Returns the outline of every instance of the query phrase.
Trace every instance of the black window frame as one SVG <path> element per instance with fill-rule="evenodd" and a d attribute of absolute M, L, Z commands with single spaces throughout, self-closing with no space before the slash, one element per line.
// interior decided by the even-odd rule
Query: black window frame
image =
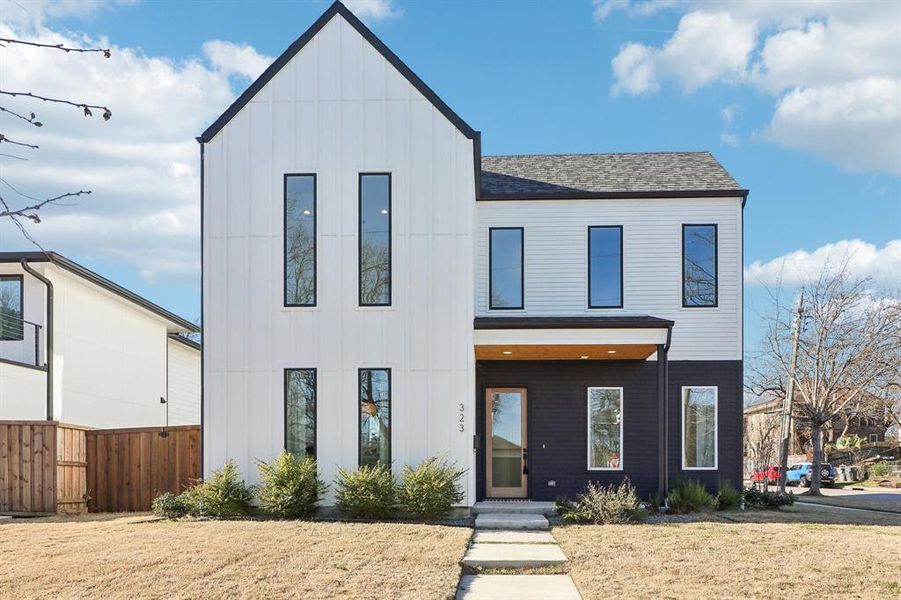
<path fill-rule="evenodd" d="M 525 272 L 524 264 L 525 250 L 524 227 L 503 226 L 505 227 L 489 227 L 488 232 L 488 257 L 489 261 L 488 268 L 489 283 L 488 292 L 488 298 L 489 310 L 524 310 L 525 300 L 525 292 L 524 288 Z M 521 248 L 520 257 L 520 302 L 519 306 L 513 306 L 495 307 L 493 301 L 493 232 L 497 230 L 518 230 L 520 234 L 520 244 Z"/>
<path fill-rule="evenodd" d="M 718 224 L 714 223 L 682 223 L 682 254 L 681 258 L 682 266 L 681 291 L 682 301 L 682 308 L 687 308 L 691 309 L 700 308 L 718 308 L 719 273 L 718 248 Z M 686 227 L 712 227 L 714 232 L 714 302 L 711 304 L 688 304 L 686 296 Z"/>
<path fill-rule="evenodd" d="M 283 398 L 284 430 L 283 449 L 288 453 L 288 448 L 287 444 L 288 438 L 288 385 L 289 373 L 301 371 L 311 371 L 313 374 L 313 436 L 314 440 L 312 458 L 316 460 L 318 449 L 318 372 L 317 368 L 298 367 L 289 367 L 284 368 L 283 383 Z"/>
<path fill-rule="evenodd" d="M 362 468 L 362 445 L 361 440 L 362 432 L 361 411 L 360 382 L 363 371 L 384 371 L 387 373 L 388 385 L 388 416 L 389 424 L 388 447 L 388 465 L 383 465 L 392 470 L 393 456 L 393 386 L 392 369 L 388 367 L 361 367 L 357 369 L 356 390 L 356 416 L 358 428 L 357 440 L 358 452 L 357 466 Z"/>
<path fill-rule="evenodd" d="M 19 311 L 20 313 L 19 318 L 20 322 L 18 336 L 19 337 L 5 336 L 0 335 L 0 341 L 7 341 L 12 342 L 24 340 L 25 327 L 24 312 L 24 276 L 20 274 L 4 274 L 0 276 L 0 281 L 13 281 L 18 280 L 19 286 L 19 300 L 20 304 Z"/>
<path fill-rule="evenodd" d="M 283 270 L 283 307 L 316 307 L 318 298 L 318 181 L 316 173 L 284 173 L 283 178 Z M 311 303 L 289 303 L 287 296 L 288 276 L 287 272 L 288 264 L 288 212 L 287 191 L 289 177 L 312 177 L 313 183 L 313 286 L 313 299 Z"/>
<path fill-rule="evenodd" d="M 587 271 L 587 305 L 589 309 L 620 309 L 624 307 L 624 230 L 622 225 L 598 225 L 594 226 L 588 226 L 587 233 L 587 255 L 586 259 Z M 592 269 L 591 256 L 591 233 L 593 229 L 619 229 L 619 295 L 619 303 L 615 305 L 596 305 L 592 303 L 592 278 L 591 273 Z"/>
<path fill-rule="evenodd" d="M 358 307 L 392 307 L 393 295 L 393 208 L 393 181 L 391 172 L 359 172 L 358 177 L 358 232 Z M 388 180 L 388 267 L 388 298 L 386 303 L 364 303 L 362 297 L 362 200 L 362 179 L 367 176 L 387 176 Z"/>

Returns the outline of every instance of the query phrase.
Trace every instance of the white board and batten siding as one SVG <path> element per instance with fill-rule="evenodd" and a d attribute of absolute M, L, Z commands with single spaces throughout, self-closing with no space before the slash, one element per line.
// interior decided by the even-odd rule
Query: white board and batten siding
<path fill-rule="evenodd" d="M 472 143 L 349 24 L 337 15 L 244 106 L 204 148 L 204 474 L 234 459 L 250 482 L 258 480 L 254 460 L 274 458 L 284 447 L 284 368 L 317 368 L 317 455 L 325 481 L 333 480 L 337 467 L 352 469 L 358 464 L 358 368 L 391 368 L 391 441 L 394 470 L 440 453 L 469 469 L 474 421 L 474 364 L 472 343 L 474 183 Z M 358 175 L 367 172 L 392 173 L 392 307 L 358 307 Z M 294 172 L 317 174 L 317 307 L 283 307 L 283 176 Z M 474 470 L 468 471 L 467 504 L 474 498 Z"/>
<path fill-rule="evenodd" d="M 629 199 L 521 201 L 480 201 L 477 206 L 476 251 L 476 316 L 524 315 L 537 316 L 650 315 L 675 321 L 669 360 L 742 360 L 742 217 L 741 198 Z M 714 224 L 718 225 L 718 306 L 714 308 L 682 308 L 682 224 Z M 488 310 L 488 236 L 490 227 L 524 227 L 524 310 Z M 588 309 L 587 260 L 588 226 L 621 225 L 623 229 L 623 309 Z"/>
<path fill-rule="evenodd" d="M 201 373 L 201 354 L 199 350 L 188 346 L 176 340 L 168 339 L 168 366 L 167 395 L 169 414 L 169 424 L 174 426 L 187 425 L 198 425 L 200 421 Z"/>

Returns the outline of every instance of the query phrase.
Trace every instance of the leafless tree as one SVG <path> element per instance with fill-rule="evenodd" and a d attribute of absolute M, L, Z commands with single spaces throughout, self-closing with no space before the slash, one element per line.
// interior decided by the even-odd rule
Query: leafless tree
<path fill-rule="evenodd" d="M 761 353 L 751 363 L 749 370 L 749 387 L 753 393 L 785 397 L 787 378 L 792 377 L 795 386 L 794 411 L 810 426 L 813 451 L 813 465 L 810 494 L 819 494 L 823 459 L 823 429 L 849 405 L 868 394 L 876 395 L 879 390 L 897 384 L 901 363 L 901 302 L 896 289 L 884 294 L 875 294 L 868 279 L 853 278 L 849 272 L 849 256 L 838 265 L 826 265 L 816 280 L 803 285 L 799 293 L 804 297 L 805 315 L 799 338 L 797 369 L 790 373 L 791 327 L 792 307 L 781 300 L 781 294 L 771 294 L 773 305 L 767 320 L 767 329 Z"/>
<path fill-rule="evenodd" d="M 750 458 L 753 466 L 753 470 L 764 469 L 776 462 L 779 444 L 780 417 L 777 412 L 764 412 L 762 413 L 749 415 L 746 420 L 745 439 L 747 454 Z M 767 486 L 768 480 L 764 478 L 764 485 Z"/>

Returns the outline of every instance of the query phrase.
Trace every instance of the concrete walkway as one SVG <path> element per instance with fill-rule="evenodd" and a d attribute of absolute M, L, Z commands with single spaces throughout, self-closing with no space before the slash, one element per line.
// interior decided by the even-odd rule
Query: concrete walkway
<path fill-rule="evenodd" d="M 569 574 L 530 574 L 525 570 L 536 569 L 561 570 L 569 561 L 550 533 L 546 515 L 554 513 L 553 503 L 521 502 L 491 502 L 475 504 L 476 527 L 471 544 L 462 562 L 467 571 L 474 574 L 464 574 L 461 578 L 455 600 L 582 600 Z M 492 569 L 504 569 L 504 574 L 492 574 Z M 518 569 L 521 573 L 509 573 Z"/>

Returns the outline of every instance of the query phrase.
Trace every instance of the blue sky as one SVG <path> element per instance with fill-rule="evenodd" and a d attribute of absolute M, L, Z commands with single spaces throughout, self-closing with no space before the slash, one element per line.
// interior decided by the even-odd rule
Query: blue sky
<path fill-rule="evenodd" d="M 484 154 L 680 150 L 710 150 L 751 194 L 745 212 L 745 263 L 767 262 L 801 250 L 811 253 L 829 244 L 857 240 L 873 245 L 860 270 L 891 286 L 900 281 L 885 266 L 901 268 L 897 252 L 885 246 L 901 237 L 901 96 L 901 67 L 877 65 L 870 57 L 900 48 L 901 14 L 888 3 L 861 5 L 851 13 L 844 6 L 784 5 L 767 13 L 761 1 L 754 10 L 722 3 L 657 1 L 455 2 L 365 0 L 356 8 L 370 27 L 471 126 L 482 131 Z M 165 57 L 174 75 L 189 77 L 188 63 L 195 62 L 227 81 L 234 96 L 251 82 L 246 74 L 219 66 L 203 44 L 214 39 L 241 46 L 263 58 L 277 56 L 330 5 L 326 1 L 219 3 L 146 1 L 133 3 L 74 3 L 81 8 L 66 10 L 45 2 L 25 3 L 34 18 L 10 26 L 37 35 L 86 36 L 132 52 L 136 61 Z M 77 234 L 54 228 L 49 210 L 44 225 L 31 228 L 38 239 L 188 318 L 199 317 L 199 294 L 192 259 L 196 262 L 196 219 L 191 222 L 190 187 L 198 200 L 192 141 L 230 100 L 220 84 L 204 112 L 165 133 L 186 157 L 173 163 L 183 205 L 167 206 L 145 218 L 169 220 L 182 235 L 158 246 L 147 240 L 138 257 L 126 247 L 129 239 L 112 236 L 95 247 L 78 240 L 93 236 L 90 222 L 76 225 Z M 861 49 L 860 67 L 840 65 L 827 53 L 843 51 L 844 35 L 871 27 L 883 32 L 886 46 Z M 110 188 L 96 204 L 98 232 L 109 214 L 127 223 L 127 214 Z M 811 108 L 822 120 L 808 123 L 791 110 L 791 100 L 821 102 Z M 87 92 L 100 101 L 109 95 L 114 121 L 131 107 L 113 104 L 102 79 Z M 752 308 L 763 308 L 761 288 L 749 281 L 746 296 Z M 825 41 L 832 50 L 799 52 L 810 41 Z M 8 230 L 0 229 L 1 245 L 21 246 Z M 749 343 L 756 343 L 757 321 L 748 315 Z M 813 257 L 796 257 L 800 270 L 817 263 Z M 857 94 L 855 85 L 865 85 L 878 91 Z M 872 119 L 867 101 L 876 103 L 878 115 Z M 45 160 L 52 169 L 55 155 L 51 147 Z M 2 0 L 6 19 L 12 10 L 8 0 Z M 772 265 L 759 272 L 772 279 Z M 190 102 L 171 111 L 192 110 Z M 92 133 L 105 125 L 90 123 Z M 12 167 L 0 165 L 12 177 Z"/>

